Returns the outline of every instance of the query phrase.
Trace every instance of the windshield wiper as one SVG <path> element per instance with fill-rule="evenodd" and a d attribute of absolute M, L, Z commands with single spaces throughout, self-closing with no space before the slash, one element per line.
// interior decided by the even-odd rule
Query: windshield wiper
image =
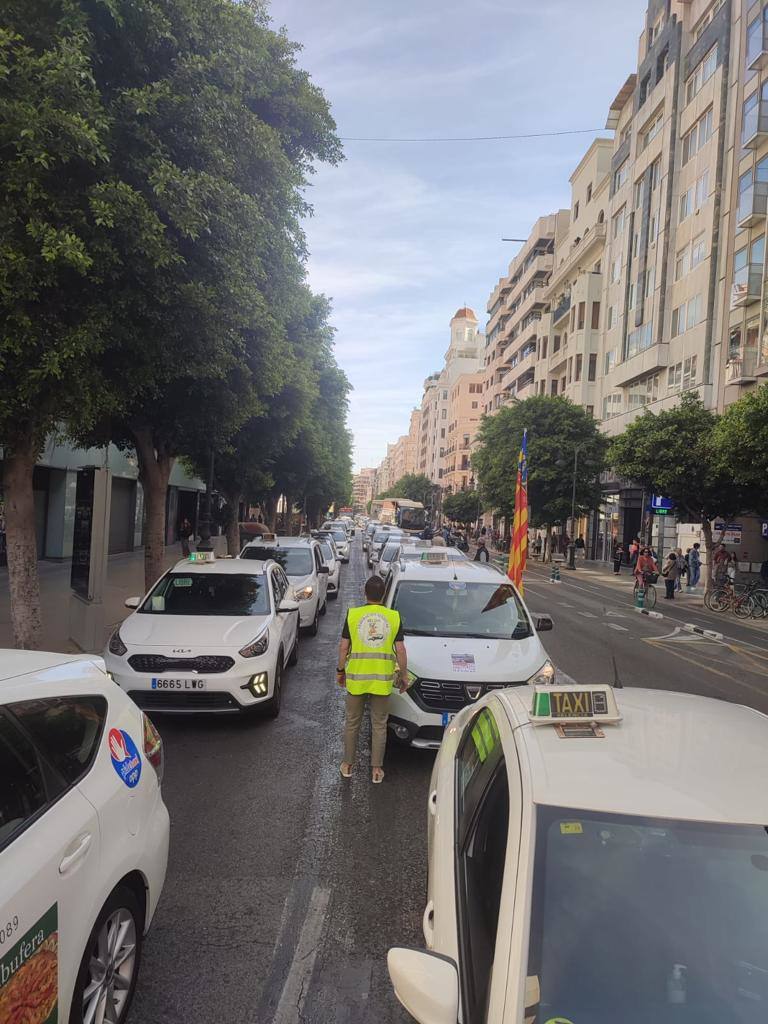
<path fill-rule="evenodd" d="M 424 636 L 433 636 L 437 635 L 434 631 L 428 630 L 420 630 L 403 626 L 403 631 L 405 635 Z"/>

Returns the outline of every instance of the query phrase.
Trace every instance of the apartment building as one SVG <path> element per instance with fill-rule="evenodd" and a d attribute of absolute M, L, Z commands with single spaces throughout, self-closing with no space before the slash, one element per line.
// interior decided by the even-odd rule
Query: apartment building
<path fill-rule="evenodd" d="M 449 419 L 446 435 L 446 445 L 443 461 L 442 486 L 447 494 L 474 488 L 474 481 L 471 466 L 471 453 L 479 424 L 485 374 L 484 370 L 478 370 L 473 373 L 464 373 L 459 375 L 451 387 L 449 395 Z"/>
<path fill-rule="evenodd" d="M 561 211 L 542 217 L 537 221 L 524 245 L 509 265 L 507 275 L 499 280 L 488 300 L 487 309 L 488 316 L 483 361 L 484 374 L 482 411 L 489 415 L 514 399 L 522 400 L 535 393 L 536 366 L 540 340 L 548 335 L 549 319 L 546 294 L 554 264 L 555 240 L 568 230 L 568 210 Z"/>
<path fill-rule="evenodd" d="M 544 296 L 550 312 L 542 317 L 541 326 L 549 322 L 549 331 L 540 335 L 536 366 L 536 388 L 538 394 L 563 395 L 585 407 L 594 415 L 598 405 L 600 384 L 598 380 L 604 313 L 602 306 L 604 255 L 607 228 L 606 211 L 609 203 L 613 144 L 611 139 L 599 138 L 592 143 L 570 178 L 572 196 L 569 227 L 556 239 L 553 266 Z"/>
<path fill-rule="evenodd" d="M 358 473 L 353 476 L 353 507 L 356 512 L 364 512 L 367 508 L 369 502 L 374 496 L 374 489 L 377 472 L 375 468 L 364 468 Z"/>

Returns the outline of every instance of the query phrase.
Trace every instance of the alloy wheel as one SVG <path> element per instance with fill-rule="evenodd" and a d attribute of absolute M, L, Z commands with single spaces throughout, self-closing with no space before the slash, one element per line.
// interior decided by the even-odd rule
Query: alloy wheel
<path fill-rule="evenodd" d="M 136 965 L 137 939 L 135 918 L 127 909 L 119 908 L 106 918 L 95 941 L 88 967 L 88 979 L 83 994 L 83 1024 L 121 1024 L 129 997 Z"/>

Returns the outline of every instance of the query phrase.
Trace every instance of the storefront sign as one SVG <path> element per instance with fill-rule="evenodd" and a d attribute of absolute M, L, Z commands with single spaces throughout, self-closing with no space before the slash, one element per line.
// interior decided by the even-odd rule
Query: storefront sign
<path fill-rule="evenodd" d="M 724 522 L 716 522 L 714 525 L 714 532 L 715 536 L 718 541 L 727 545 L 740 545 L 742 542 L 742 524 L 727 524 Z"/>

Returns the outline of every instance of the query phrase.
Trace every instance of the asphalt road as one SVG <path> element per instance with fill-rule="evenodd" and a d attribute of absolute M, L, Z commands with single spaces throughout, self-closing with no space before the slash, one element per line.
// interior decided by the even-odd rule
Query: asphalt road
<path fill-rule="evenodd" d="M 425 890 L 426 799 L 433 754 L 389 745 L 384 784 L 373 787 L 367 765 L 370 735 L 364 723 L 355 777 L 348 783 L 339 776 L 343 698 L 335 683 L 336 650 L 346 607 L 361 600 L 364 566 L 358 532 L 349 565 L 343 567 L 341 596 L 331 603 L 316 638 L 302 638 L 299 664 L 286 675 L 281 713 L 277 720 L 156 717 L 166 749 L 165 797 L 172 821 L 171 852 L 166 886 L 147 944 L 131 1020 L 136 1024 L 351 1024 L 401 1024 L 408 1019 L 392 995 L 386 970 L 386 950 L 393 944 L 420 945 Z"/>

